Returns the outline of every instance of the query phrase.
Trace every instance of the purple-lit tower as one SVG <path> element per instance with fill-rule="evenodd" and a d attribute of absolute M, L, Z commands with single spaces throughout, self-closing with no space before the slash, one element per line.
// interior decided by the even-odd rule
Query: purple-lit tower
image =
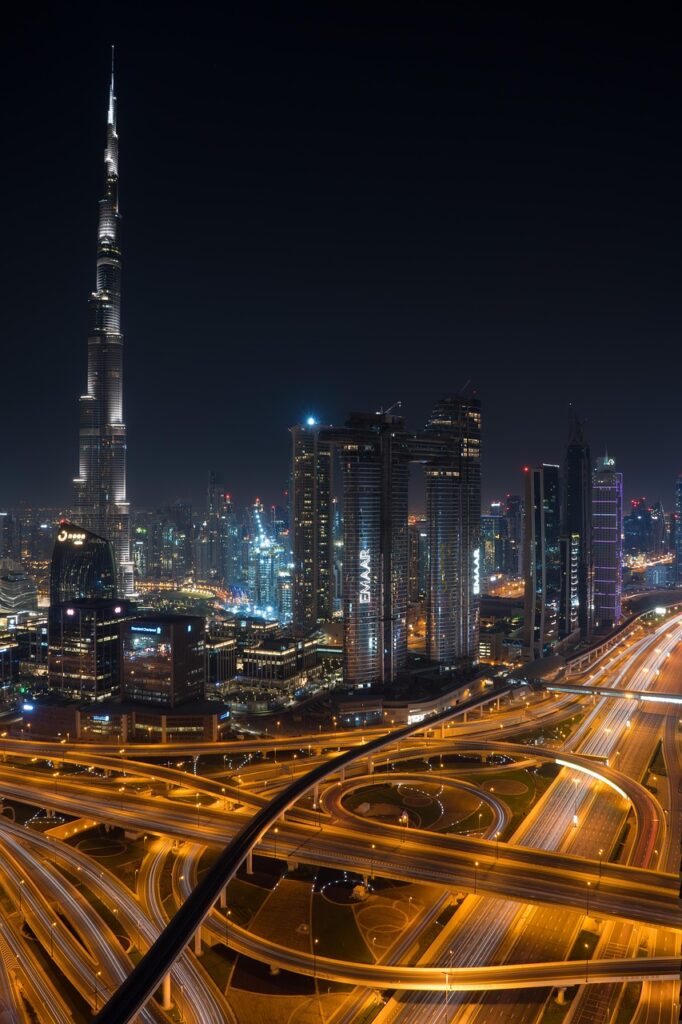
<path fill-rule="evenodd" d="M 615 470 L 615 461 L 606 455 L 597 461 L 592 482 L 592 548 L 593 570 L 593 618 L 595 630 L 601 632 L 607 631 L 618 623 L 621 617 L 623 534 L 623 474 Z"/>
<path fill-rule="evenodd" d="M 118 143 L 112 50 L 112 67 L 107 120 L 107 141 L 104 155 L 105 171 L 104 195 L 99 204 L 96 287 L 89 300 L 89 323 L 87 391 L 80 399 L 79 474 L 75 480 L 76 494 L 75 522 L 111 542 L 116 558 L 119 595 L 130 598 L 135 590 L 130 546 L 129 505 L 126 494 L 126 428 L 123 421 L 122 392 L 121 275 L 120 218 L 118 203 Z"/>

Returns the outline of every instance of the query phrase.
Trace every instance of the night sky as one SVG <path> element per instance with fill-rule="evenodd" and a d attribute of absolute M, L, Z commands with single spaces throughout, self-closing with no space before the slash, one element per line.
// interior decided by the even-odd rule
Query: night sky
<path fill-rule="evenodd" d="M 377 4 L 273 4 L 128 6 L 105 22 L 110 4 L 32 6 L 3 25 L 3 228 L 0 505 L 68 503 L 77 466 L 77 398 L 85 388 L 87 296 L 94 286 L 97 201 L 101 195 L 110 43 L 116 43 L 124 258 L 125 408 L 129 447 L 128 490 L 134 506 L 151 506 L 182 498 L 202 502 L 208 468 L 217 467 L 239 501 L 274 500 L 287 481 L 290 425 L 309 414 L 338 424 L 354 409 L 375 409 L 402 400 L 407 423 L 419 429 L 438 395 L 472 381 L 484 402 L 484 490 L 486 499 L 520 488 L 522 464 L 563 458 L 570 401 L 586 419 L 595 456 L 607 446 L 626 475 L 626 490 L 671 504 L 674 478 L 682 468 L 680 425 L 680 108 L 679 40 L 669 24 L 638 19 L 587 21 L 562 4 L 563 20 L 541 22 L 517 13 L 468 14 L 485 5 L 397 5 L 390 15 Z"/>

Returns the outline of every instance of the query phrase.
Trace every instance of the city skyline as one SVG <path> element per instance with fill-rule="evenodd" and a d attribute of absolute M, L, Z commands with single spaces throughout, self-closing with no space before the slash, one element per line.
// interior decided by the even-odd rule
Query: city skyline
<path fill-rule="evenodd" d="M 675 312 L 667 247 L 673 243 L 662 207 L 673 183 L 677 143 L 663 130 L 670 105 L 668 49 L 660 36 L 647 35 L 642 44 L 652 67 L 634 109 L 628 103 L 641 71 L 623 80 L 616 64 L 635 44 L 634 28 L 623 21 L 609 41 L 595 24 L 599 55 L 590 50 L 571 87 L 586 97 L 579 119 L 564 118 L 572 98 L 559 72 L 573 66 L 578 37 L 510 17 L 504 24 L 535 70 L 518 78 L 516 99 L 504 87 L 509 58 L 499 34 L 483 24 L 466 24 L 471 53 L 457 53 L 456 73 L 437 42 L 438 28 L 457 26 L 457 19 L 426 17 L 415 35 L 409 19 L 391 22 L 391 51 L 375 46 L 379 27 L 372 17 L 256 18 L 237 12 L 221 53 L 203 35 L 200 49 L 171 15 L 162 30 L 144 16 L 135 27 L 123 17 L 107 30 L 118 45 L 120 107 L 126 126 L 123 205 L 126 225 L 126 415 L 130 432 L 129 493 L 139 508 L 186 496 L 198 505 L 208 470 L 217 465 L 241 506 L 259 493 L 269 505 L 286 486 L 290 426 L 310 415 L 341 426 L 349 408 L 375 409 L 400 399 L 412 430 L 427 422 L 436 382 L 454 393 L 472 378 L 487 408 L 483 482 L 485 500 L 520 491 L 522 466 L 561 457 L 570 402 L 585 419 L 593 452 L 615 451 L 628 497 L 644 494 L 670 508 L 680 464 L 674 415 L 676 354 L 649 394 L 639 394 L 633 384 L 636 364 L 652 347 L 667 351 Z M 31 366 L 32 417 L 25 418 L 22 388 L 11 389 L 0 413 L 6 433 L 19 421 L 23 428 L 5 454 L 0 504 L 68 504 L 73 458 L 69 440 L 77 428 L 72 388 L 81 339 L 87 331 L 81 296 L 89 283 L 101 111 L 107 84 L 107 44 L 97 19 L 82 24 L 72 38 L 70 18 L 48 18 L 42 27 L 11 24 L 13 47 L 3 74 L 19 73 L 23 84 L 6 126 L 18 157 L 6 171 L 12 202 L 6 231 L 14 256 L 2 299 L 8 323 L 7 372 L 17 380 L 27 371 L 22 352 L 38 353 Z M 60 238 L 60 255 L 40 305 L 31 302 L 28 239 L 44 232 Z M 26 72 L 38 64 L 53 84 L 51 102 L 42 104 L 42 134 L 26 131 L 38 86 Z M 50 180 L 61 201 L 46 208 L 33 200 L 47 182 L 43 151 L 69 152 L 50 166 Z M 601 146 L 599 110 L 612 100 L 612 147 Z M 658 148 L 655 195 L 644 177 L 651 145 Z M 38 477 L 28 468 L 38 445 L 49 468 Z M 640 220 L 624 229 L 621 212 L 637 201 Z M 280 44 L 300 59 L 298 75 L 281 74 L 291 64 Z M 456 105 L 449 111 L 438 88 L 440 78 Z M 320 343 L 332 356 L 325 372 L 318 363 Z M 479 70 L 477 57 L 488 50 L 496 60 Z M 534 75 L 548 86 L 544 98 L 533 87 Z M 346 58 L 362 72 L 351 76 Z M 314 99 L 303 85 L 316 82 Z"/>
<path fill-rule="evenodd" d="M 0 503 L 0 1024 L 664 1024 L 680 1024 L 682 951 L 682 459 L 678 420 L 680 355 L 676 220 L 680 163 L 677 36 L 645 18 L 555 11 L 338 4 L 18 8 L 9 14 L 0 79 L 6 87 L 3 312 Z"/>

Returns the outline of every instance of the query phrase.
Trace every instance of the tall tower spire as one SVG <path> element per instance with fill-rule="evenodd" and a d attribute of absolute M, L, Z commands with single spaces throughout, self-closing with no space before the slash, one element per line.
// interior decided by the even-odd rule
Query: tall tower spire
<path fill-rule="evenodd" d="M 108 124 L 112 126 L 116 131 L 116 102 L 114 80 L 114 65 L 115 49 L 112 44 L 111 51 L 111 74 L 109 94 L 108 120 Z"/>
<path fill-rule="evenodd" d="M 123 420 L 122 381 L 121 280 L 120 217 L 118 203 L 118 138 L 116 122 L 116 99 L 114 91 L 114 52 L 112 46 L 112 64 L 106 134 L 104 191 L 99 206 L 96 276 L 96 286 L 89 299 L 89 325 L 87 391 L 80 399 L 79 475 L 76 479 L 76 522 L 112 542 L 117 560 L 119 591 L 123 597 L 132 596 L 134 588 L 133 568 L 130 556 L 129 505 L 126 496 L 126 430 Z"/>

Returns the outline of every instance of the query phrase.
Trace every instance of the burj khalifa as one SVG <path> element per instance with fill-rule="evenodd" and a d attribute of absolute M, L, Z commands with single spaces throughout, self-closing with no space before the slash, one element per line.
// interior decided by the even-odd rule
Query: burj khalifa
<path fill-rule="evenodd" d="M 134 575 L 130 552 L 129 504 L 126 494 L 126 429 L 123 419 L 122 396 L 123 372 L 122 363 L 123 337 L 121 333 L 121 272 L 120 217 L 118 201 L 118 141 L 112 47 L 112 68 L 107 119 L 107 140 L 104 154 L 105 172 L 104 194 L 99 204 L 96 287 L 89 300 L 89 319 L 87 393 L 80 397 L 79 473 L 74 482 L 76 489 L 76 522 L 111 542 L 116 557 L 119 597 L 131 597 L 134 592 Z"/>

